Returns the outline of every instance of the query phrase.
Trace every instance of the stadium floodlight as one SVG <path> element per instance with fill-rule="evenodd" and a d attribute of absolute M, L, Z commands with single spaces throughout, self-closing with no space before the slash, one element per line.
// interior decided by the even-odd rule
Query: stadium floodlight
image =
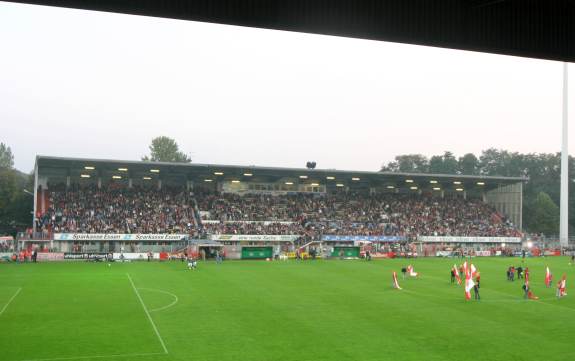
<path fill-rule="evenodd" d="M 212 179 L 204 179 L 204 182 L 212 182 Z"/>
<path fill-rule="evenodd" d="M 390 189 L 395 189 L 395 186 L 391 185 L 389 185 L 385 188 Z"/>
<path fill-rule="evenodd" d="M 506 246 L 505 242 L 504 244 L 503 242 L 501 245 L 502 248 L 505 248 Z"/>
<path fill-rule="evenodd" d="M 530 248 L 532 248 L 533 247 L 533 243 L 530 241 L 527 242 L 527 247 Z"/>
<path fill-rule="evenodd" d="M 302 179 L 306 179 L 309 177 L 306 175 L 300 175 L 299 178 Z"/>
<path fill-rule="evenodd" d="M 311 183 L 311 186 L 319 186 L 319 183 Z"/>
<path fill-rule="evenodd" d="M 335 180 L 335 177 L 333 176 L 327 176 L 326 179 L 329 180 Z"/>
<path fill-rule="evenodd" d="M 144 176 L 143 179 L 144 180 L 151 180 L 152 178 L 148 176 Z"/>
<path fill-rule="evenodd" d="M 482 186 L 486 184 L 483 182 L 477 182 L 476 184 L 480 186 Z"/>
<path fill-rule="evenodd" d="M 412 183 L 415 182 L 411 179 L 406 179 L 405 182 L 408 183 Z"/>
<path fill-rule="evenodd" d="M 344 184 L 340 183 L 338 183 L 337 182 L 336 187 L 344 187 Z"/>
<path fill-rule="evenodd" d="M 87 170 L 93 170 L 96 168 L 93 166 L 85 166 L 84 169 Z"/>
<path fill-rule="evenodd" d="M 243 175 L 247 177 L 250 177 L 254 175 L 251 173 L 244 173 Z"/>
<path fill-rule="evenodd" d="M 439 191 L 442 189 L 439 187 L 434 187 L 433 190 L 435 191 Z"/>
<path fill-rule="evenodd" d="M 128 170 L 127 168 L 118 168 L 118 171 L 125 172 L 129 171 Z"/>
<path fill-rule="evenodd" d="M 416 186 L 411 186 L 410 189 L 412 190 L 416 190 L 419 188 Z"/>
<path fill-rule="evenodd" d="M 122 177 L 117 175 L 112 176 L 113 179 L 122 179 Z"/>
<path fill-rule="evenodd" d="M 285 185 L 292 185 L 295 183 L 291 182 L 285 182 Z"/>
<path fill-rule="evenodd" d="M 220 176 L 225 175 L 223 174 L 225 173 L 221 172 L 217 171 L 219 172 L 214 172 L 214 175 Z"/>
<path fill-rule="evenodd" d="M 150 169 L 150 172 L 154 173 L 158 173 L 161 171 L 158 169 Z"/>
<path fill-rule="evenodd" d="M 436 180 L 430 180 L 429 183 L 433 184 L 437 184 L 439 182 Z"/>
<path fill-rule="evenodd" d="M 456 191 L 460 192 L 464 190 L 463 188 L 456 188 Z"/>
<path fill-rule="evenodd" d="M 88 174 L 81 174 L 80 177 L 83 178 L 90 178 L 90 175 Z"/>
<path fill-rule="evenodd" d="M 352 181 L 360 181 L 360 178 L 358 177 L 352 177 Z"/>
<path fill-rule="evenodd" d="M 233 180 L 230 182 L 235 183 L 240 183 L 240 180 Z"/>
<path fill-rule="evenodd" d="M 454 181 L 453 184 L 458 185 L 462 184 L 461 183 L 461 181 Z"/>

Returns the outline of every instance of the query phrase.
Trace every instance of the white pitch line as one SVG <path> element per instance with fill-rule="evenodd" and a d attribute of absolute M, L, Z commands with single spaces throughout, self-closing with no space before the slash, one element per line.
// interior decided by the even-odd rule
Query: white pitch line
<path fill-rule="evenodd" d="M 149 320 L 161 344 L 165 354 L 168 354 L 168 351 L 160 334 L 143 301 L 129 274 L 127 274 L 129 280 L 133 288 L 133 289 L 137 296 Z"/>
<path fill-rule="evenodd" d="M 20 292 L 22 290 L 21 286 L 16 292 L 9 300 L 5 305 L 0 311 L 0 314 L 1 316 L 10 304 L 16 297 Z"/>
<path fill-rule="evenodd" d="M 86 356 L 67 357 L 55 358 L 36 359 L 22 360 L 24 361 L 54 361 L 77 360 L 85 359 L 108 358 L 131 357 L 157 356 L 160 355 L 164 355 L 164 353 L 144 353 L 140 354 L 118 354 L 108 355 Z"/>
<path fill-rule="evenodd" d="M 154 292 L 157 292 L 165 294 L 172 296 L 175 300 L 171 303 L 165 306 L 159 308 L 151 309 L 150 308 L 149 312 L 155 312 L 164 310 L 169 308 L 175 305 L 179 301 L 178 297 L 174 294 L 164 290 L 148 288 L 141 288 L 140 286 L 139 290 L 146 290 Z"/>

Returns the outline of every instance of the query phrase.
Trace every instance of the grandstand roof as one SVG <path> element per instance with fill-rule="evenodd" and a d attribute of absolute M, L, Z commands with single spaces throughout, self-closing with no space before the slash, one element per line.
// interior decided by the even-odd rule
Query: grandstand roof
<path fill-rule="evenodd" d="M 17 2 L 160 17 L 283 30 L 416 44 L 564 61 L 575 62 L 575 48 L 572 44 L 575 32 L 575 2 L 571 0 L 443 0 L 439 1 L 421 0 L 315 0 L 218 0 L 200 1 L 164 0 L 144 1 L 122 0 L 10 0 Z"/>
<path fill-rule="evenodd" d="M 295 183 L 318 183 L 334 187 L 338 184 L 353 187 L 386 186 L 407 187 L 416 185 L 433 187 L 434 184 L 440 185 L 453 184 L 458 181 L 465 189 L 481 187 L 487 190 L 500 186 L 527 181 L 526 177 L 501 177 L 468 175 L 434 174 L 339 170 L 335 169 L 316 169 L 273 167 L 211 164 L 159 162 L 57 157 L 38 155 L 36 160 L 39 176 L 57 179 L 69 176 L 73 179 L 81 179 L 82 174 L 92 177 L 110 178 L 115 177 L 141 179 L 145 177 L 151 180 L 157 178 L 165 180 L 204 182 L 208 179 L 213 182 L 234 180 L 260 182 L 276 182 L 282 180 L 289 180 Z"/>

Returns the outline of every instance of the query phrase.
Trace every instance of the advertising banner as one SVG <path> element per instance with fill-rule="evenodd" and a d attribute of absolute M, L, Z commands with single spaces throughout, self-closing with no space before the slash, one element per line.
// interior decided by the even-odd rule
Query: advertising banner
<path fill-rule="evenodd" d="M 295 240 L 300 237 L 297 235 L 211 235 L 210 239 L 216 241 L 268 241 L 287 242 L 291 242 Z"/>
<path fill-rule="evenodd" d="M 46 261 L 61 261 L 65 259 L 64 257 L 64 253 L 55 253 L 43 252 L 39 252 L 37 255 L 37 259 L 39 262 Z"/>
<path fill-rule="evenodd" d="M 104 258 L 109 254 L 105 253 L 64 253 L 64 259 L 67 260 L 85 260 L 97 258 Z"/>
<path fill-rule="evenodd" d="M 452 256 L 452 252 L 450 251 L 436 251 L 436 256 L 439 257 L 450 257 Z"/>
<path fill-rule="evenodd" d="M 374 258 L 396 258 L 396 253 L 394 252 L 376 252 L 372 254 L 373 259 Z"/>
<path fill-rule="evenodd" d="M 123 254 L 123 259 L 126 260 L 147 260 L 148 254 L 149 253 L 143 252 L 138 252 L 134 253 L 113 253 L 113 259 L 116 260 L 121 260 Z M 160 259 L 160 253 L 156 252 L 153 252 L 152 255 L 153 255 L 152 259 Z"/>
<path fill-rule="evenodd" d="M 187 239 L 187 234 L 103 234 L 65 233 L 54 233 L 54 241 L 179 241 Z"/>
<path fill-rule="evenodd" d="M 258 224 L 267 225 L 278 224 L 287 225 L 294 224 L 297 222 L 289 221 L 225 221 L 222 223 L 229 224 Z"/>
<path fill-rule="evenodd" d="M 405 237 L 399 236 L 373 236 L 341 235 L 322 235 L 322 241 L 331 241 L 335 242 L 342 241 L 359 241 L 380 242 L 401 242 L 406 240 Z"/>
<path fill-rule="evenodd" d="M 418 236 L 418 241 L 425 243 L 521 243 L 521 237 L 464 237 L 442 236 Z"/>
<path fill-rule="evenodd" d="M 477 251 L 476 250 L 475 255 L 480 257 L 484 256 L 482 257 L 487 257 L 491 256 L 491 252 L 489 251 Z"/>

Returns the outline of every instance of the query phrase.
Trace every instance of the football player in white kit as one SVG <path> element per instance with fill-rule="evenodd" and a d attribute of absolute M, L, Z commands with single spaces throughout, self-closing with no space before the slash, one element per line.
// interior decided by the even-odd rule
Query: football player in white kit
<path fill-rule="evenodd" d="M 197 261 L 192 257 L 188 257 L 187 263 L 188 267 L 188 269 L 191 269 L 196 270 L 197 268 Z"/>

